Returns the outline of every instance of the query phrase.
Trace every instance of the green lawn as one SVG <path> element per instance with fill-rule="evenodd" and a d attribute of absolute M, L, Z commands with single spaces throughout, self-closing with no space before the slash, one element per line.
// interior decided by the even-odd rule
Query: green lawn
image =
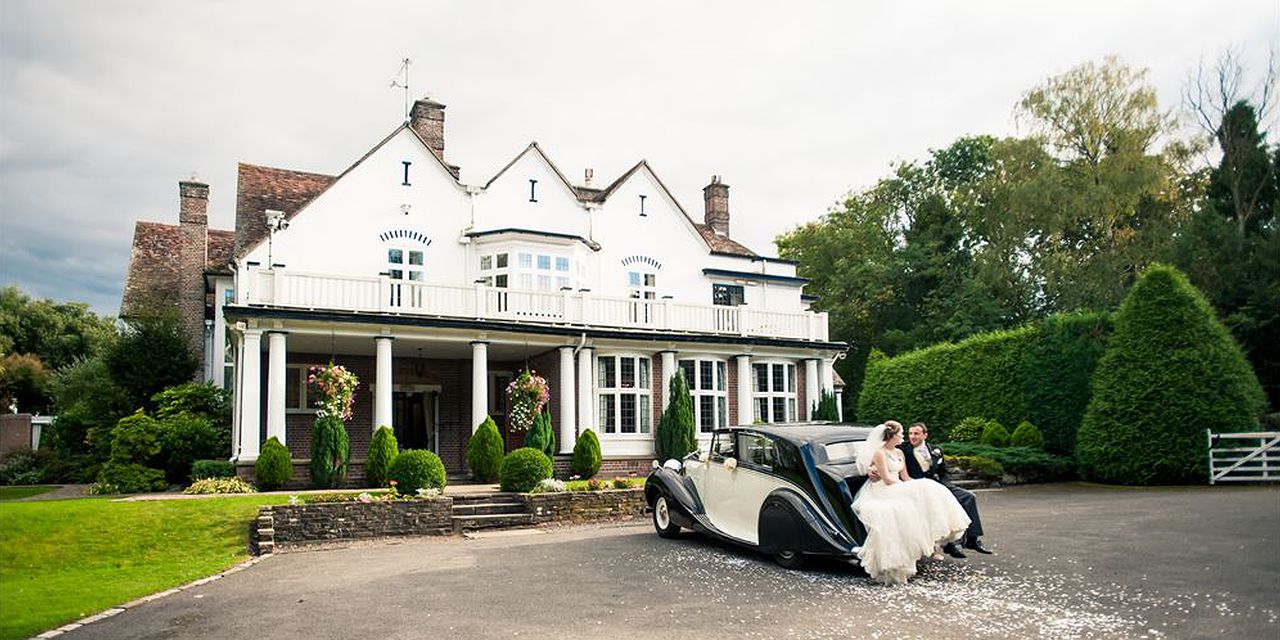
<path fill-rule="evenodd" d="M 16 500 L 46 493 L 58 488 L 55 486 L 5 486 L 0 488 L 0 501 Z"/>
<path fill-rule="evenodd" d="M 249 523 L 260 504 L 287 504 L 287 495 L 226 497 L 186 500 L 115 502 L 102 498 L 30 502 L 7 502 L 0 505 L 0 598 L 5 613 L 0 618 L 0 639 L 24 638 L 139 597 L 189 582 L 218 572 L 246 559 Z"/>

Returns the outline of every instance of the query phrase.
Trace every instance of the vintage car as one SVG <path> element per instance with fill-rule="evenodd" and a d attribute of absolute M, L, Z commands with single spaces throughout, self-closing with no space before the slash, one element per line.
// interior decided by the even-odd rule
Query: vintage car
<path fill-rule="evenodd" d="M 826 424 L 766 425 L 733 427 L 714 431 L 709 451 L 698 451 L 681 460 L 669 460 L 654 469 L 646 483 L 646 497 L 658 535 L 669 538 L 678 535 L 681 528 L 700 531 L 771 555 L 785 568 L 798 568 L 810 554 L 854 559 L 867 533 L 852 511 L 853 496 L 866 479 L 856 465 L 857 450 L 871 429 L 864 427 Z"/>

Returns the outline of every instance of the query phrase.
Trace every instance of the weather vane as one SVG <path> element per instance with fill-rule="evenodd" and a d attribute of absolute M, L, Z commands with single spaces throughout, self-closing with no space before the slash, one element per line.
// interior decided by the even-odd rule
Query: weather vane
<path fill-rule="evenodd" d="M 402 59 L 402 64 L 397 74 L 397 78 L 392 79 L 390 83 L 390 88 L 402 88 L 404 91 L 404 99 L 405 119 L 408 120 L 410 116 L 410 105 L 409 68 L 412 63 L 411 59 L 407 58 Z M 402 75 L 403 83 L 399 80 Z"/>

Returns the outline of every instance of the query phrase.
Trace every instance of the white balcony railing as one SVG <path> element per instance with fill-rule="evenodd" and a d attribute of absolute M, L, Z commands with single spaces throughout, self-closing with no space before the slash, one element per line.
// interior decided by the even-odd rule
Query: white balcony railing
<path fill-rule="evenodd" d="M 250 269 L 246 292 L 247 304 L 316 310 L 394 313 L 398 314 L 661 331 L 772 337 L 820 341 L 828 340 L 827 313 L 761 311 L 742 306 L 699 305 L 671 300 L 648 300 L 599 296 L 586 292 L 544 292 L 501 289 L 477 285 L 473 287 L 442 286 L 377 277 L 356 277 L 282 270 Z"/>

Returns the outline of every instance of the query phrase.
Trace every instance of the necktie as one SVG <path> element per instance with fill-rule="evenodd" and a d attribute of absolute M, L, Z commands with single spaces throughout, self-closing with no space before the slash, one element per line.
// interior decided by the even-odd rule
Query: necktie
<path fill-rule="evenodd" d="M 929 471 L 931 464 L 930 456 L 925 448 L 921 447 L 915 449 L 915 454 L 923 471 Z"/>

